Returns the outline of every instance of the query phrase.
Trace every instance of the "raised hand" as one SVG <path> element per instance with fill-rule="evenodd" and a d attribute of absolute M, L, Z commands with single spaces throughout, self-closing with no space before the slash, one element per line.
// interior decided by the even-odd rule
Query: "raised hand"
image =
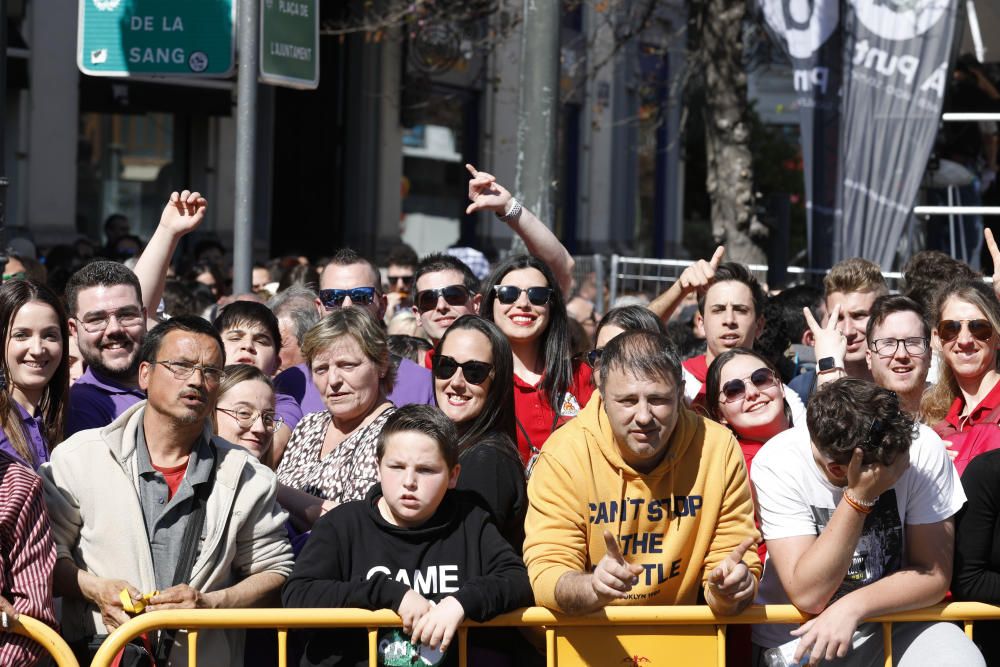
<path fill-rule="evenodd" d="M 832 357 L 842 365 L 847 351 L 847 340 L 843 333 L 837 329 L 837 326 L 841 312 L 841 307 L 839 303 L 833 309 L 825 326 L 819 324 L 808 307 L 803 307 L 803 313 L 807 324 L 814 337 L 815 358 L 820 359 L 827 357 Z"/>
<path fill-rule="evenodd" d="M 724 246 L 718 246 L 710 260 L 700 260 L 686 268 L 677 280 L 684 294 L 688 294 L 694 291 L 706 289 L 714 282 L 715 272 L 724 257 L 725 251 Z"/>
<path fill-rule="evenodd" d="M 727 612 L 731 607 L 749 604 L 755 592 L 755 578 L 743 560 L 744 556 L 748 550 L 755 547 L 755 539 L 747 538 L 726 557 L 709 575 L 707 579 L 708 589 L 711 597 L 722 604 Z"/>
<path fill-rule="evenodd" d="M 605 529 L 603 535 L 606 546 L 606 553 L 598 563 L 591 577 L 591 584 L 595 594 L 604 605 L 615 599 L 623 599 L 626 595 L 638 581 L 638 575 L 644 571 L 640 564 L 631 564 L 627 562 L 614 535 Z"/>
<path fill-rule="evenodd" d="M 984 235 L 987 247 L 991 256 L 994 268 L 992 283 L 994 292 L 1000 299 L 1000 250 L 994 237 L 991 229 L 987 227 L 984 231 Z"/>
<path fill-rule="evenodd" d="M 502 215 L 506 214 L 508 206 L 513 197 L 508 190 L 496 182 L 496 177 L 488 173 L 479 171 L 471 164 L 464 165 L 471 175 L 468 188 L 468 196 L 472 203 L 466 208 L 466 214 L 471 214 L 483 210 L 490 211 Z"/>
<path fill-rule="evenodd" d="M 186 190 L 179 192 L 172 193 L 161 215 L 160 226 L 177 235 L 187 234 L 197 228 L 203 220 L 207 206 L 207 200 L 200 193 Z"/>
<path fill-rule="evenodd" d="M 909 466 L 909 451 L 898 454 L 892 464 L 886 465 L 876 462 L 869 464 L 863 464 L 863 451 L 860 447 L 856 447 L 847 468 L 847 475 L 848 481 L 847 490 L 854 499 L 864 502 L 872 502 L 894 485 Z"/>

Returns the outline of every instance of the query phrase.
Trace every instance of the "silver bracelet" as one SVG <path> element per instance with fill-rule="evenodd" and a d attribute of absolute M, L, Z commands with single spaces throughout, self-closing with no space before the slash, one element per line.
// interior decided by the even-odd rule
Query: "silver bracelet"
<path fill-rule="evenodd" d="M 844 495 L 848 497 L 849 500 L 867 509 L 874 508 L 878 501 L 878 496 L 876 496 L 874 500 L 868 501 L 864 501 L 854 496 L 849 490 L 845 488 Z"/>
<path fill-rule="evenodd" d="M 522 209 L 522 205 L 515 197 L 510 200 L 514 203 L 506 214 L 496 213 L 497 218 L 504 222 L 508 223 L 514 221 L 520 216 Z"/>

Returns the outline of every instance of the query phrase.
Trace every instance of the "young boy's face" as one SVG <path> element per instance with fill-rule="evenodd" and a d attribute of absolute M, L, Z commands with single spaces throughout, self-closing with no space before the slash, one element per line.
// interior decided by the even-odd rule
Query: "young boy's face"
<path fill-rule="evenodd" d="M 243 322 L 221 333 L 226 355 L 225 365 L 236 364 L 249 364 L 255 366 L 270 377 L 277 368 L 279 361 L 279 342 L 274 341 L 271 335 L 263 325 L 251 322 Z"/>
<path fill-rule="evenodd" d="M 395 525 L 406 528 L 418 527 L 428 520 L 435 512 L 449 488 L 454 488 L 457 482 L 460 466 L 449 469 L 438 444 L 434 439 L 422 433 L 405 430 L 388 437 L 379 467 L 383 496 L 388 514 L 387 519 Z"/>

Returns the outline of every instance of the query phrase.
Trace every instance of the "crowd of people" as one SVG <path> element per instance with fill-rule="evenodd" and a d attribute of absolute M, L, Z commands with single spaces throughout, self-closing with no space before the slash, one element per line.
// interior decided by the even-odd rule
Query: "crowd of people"
<path fill-rule="evenodd" d="M 180 241 L 200 226 L 208 203 L 195 191 L 171 194 L 153 236 L 129 260 L 92 258 L 55 283 L 40 273 L 6 277 L 0 289 L 0 570 L 0 665 L 35 665 L 43 648 L 10 630 L 22 613 L 56 626 L 85 665 L 109 632 L 145 609 L 270 607 L 391 609 L 401 617 L 401 628 L 381 631 L 378 646 L 383 664 L 455 664 L 458 626 L 536 603 L 572 615 L 611 605 L 706 605 L 717 615 L 734 615 L 755 604 L 791 603 L 812 618 L 800 626 L 765 624 L 730 634 L 730 665 L 874 664 L 883 662 L 882 626 L 864 620 L 952 599 L 1000 603 L 1000 429 L 1000 282 L 990 285 L 967 265 L 935 250 L 918 253 L 907 263 L 903 293 L 891 293 L 877 265 L 857 257 L 833 266 L 822 284 L 769 293 L 746 266 L 725 260 L 724 249 L 692 265 L 664 293 L 597 312 L 592 284 L 573 285 L 573 259 L 552 232 L 490 175 L 469 166 L 469 212 L 492 211 L 524 240 L 527 251 L 485 266 L 464 248 L 420 257 L 404 247 L 391 253 L 386 272 L 350 248 L 313 263 L 301 258 L 254 267 L 252 293 L 226 295 L 226 272 L 211 251 L 182 272 L 172 265 Z M 896 665 L 1000 665 L 1000 636 L 983 622 L 971 640 L 953 623 L 894 623 Z M 302 632 L 290 648 L 302 665 L 366 664 L 368 648 L 360 630 Z M 199 633 L 199 663 L 260 665 L 276 649 L 265 636 L 218 630 Z M 536 664 L 542 659 L 534 636 L 509 629 L 470 632 L 471 664 Z M 124 650 L 134 664 L 184 664 L 187 632 L 165 631 L 138 639 Z M 1000 267 L 1000 251 L 988 231 L 984 241 Z"/>

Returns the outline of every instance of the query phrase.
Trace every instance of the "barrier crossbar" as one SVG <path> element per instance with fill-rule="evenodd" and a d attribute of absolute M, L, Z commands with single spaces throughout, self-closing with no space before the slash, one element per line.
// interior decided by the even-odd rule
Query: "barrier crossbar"
<path fill-rule="evenodd" d="M 41 646 L 52 658 L 58 667 L 79 667 L 79 664 L 69 646 L 57 632 L 43 622 L 31 617 L 22 614 L 15 620 L 9 632 L 30 638 Z M 2 632 L 0 632 L 0 638 L 2 638 Z"/>
<path fill-rule="evenodd" d="M 460 666 L 465 667 L 468 660 L 467 633 L 470 628 L 526 627 L 543 629 L 545 635 L 547 666 L 585 664 L 569 651 L 567 657 L 558 657 L 556 652 L 565 649 L 567 637 L 575 629 L 596 635 L 595 628 L 645 633 L 655 637 L 658 649 L 679 664 L 687 664 L 669 640 L 683 637 L 681 628 L 701 628 L 703 643 L 715 641 L 710 647 L 715 664 L 721 667 L 725 662 L 725 627 L 730 624 L 801 623 L 809 619 L 792 605 L 752 606 L 737 616 L 716 616 L 706 605 L 689 606 L 611 607 L 585 616 L 567 616 L 537 606 L 501 615 L 486 623 L 465 622 L 457 635 Z M 377 636 L 379 628 L 400 627 L 400 618 L 390 610 L 370 611 L 355 609 L 234 609 L 230 610 L 174 610 L 143 613 L 116 629 L 99 649 L 92 662 L 92 667 L 108 667 L 118 652 L 131 640 L 143 633 L 163 629 L 184 629 L 188 631 L 188 665 L 195 667 L 198 630 L 244 628 L 275 629 L 278 634 L 278 666 L 287 666 L 287 632 L 292 629 L 315 628 L 361 628 L 367 631 L 370 664 L 377 664 Z M 867 620 L 884 624 L 885 665 L 892 666 L 891 624 L 896 622 L 935 621 L 962 622 L 967 635 L 972 638 L 973 621 L 1000 619 L 1000 606 L 969 602 L 957 602 L 875 617 Z M 675 633 L 649 632 L 653 627 L 675 627 Z M 637 665 L 640 656 L 633 656 Z"/>
<path fill-rule="evenodd" d="M 685 269 L 696 262 L 688 260 L 676 260 L 612 255 L 610 265 L 610 299 L 612 303 L 620 296 L 632 293 L 641 293 L 651 299 L 666 289 L 678 279 Z M 790 284 L 805 282 L 809 276 L 824 276 L 829 271 L 822 269 L 813 269 L 789 265 L 786 270 Z M 882 271 L 890 290 L 898 291 L 902 285 L 903 277 L 901 272 Z M 767 283 L 768 265 L 750 264 L 748 268 L 759 281 Z"/>

